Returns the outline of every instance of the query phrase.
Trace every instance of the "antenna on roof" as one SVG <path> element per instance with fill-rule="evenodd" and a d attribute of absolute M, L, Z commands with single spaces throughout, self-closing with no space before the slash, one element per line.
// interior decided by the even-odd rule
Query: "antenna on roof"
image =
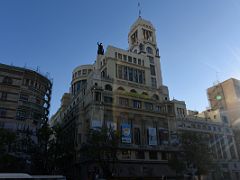
<path fill-rule="evenodd" d="M 141 17 L 141 9 L 140 2 L 138 2 L 138 16 Z"/>

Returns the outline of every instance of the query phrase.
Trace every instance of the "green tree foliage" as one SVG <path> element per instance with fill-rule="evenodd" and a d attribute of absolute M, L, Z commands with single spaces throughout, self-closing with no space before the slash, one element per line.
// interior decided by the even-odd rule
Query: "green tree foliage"
<path fill-rule="evenodd" d="M 196 174 L 198 175 L 199 179 L 201 175 L 205 175 L 208 174 L 208 173 L 211 168 L 213 163 L 212 159 L 211 152 L 209 145 L 209 140 L 207 135 L 202 133 L 190 132 L 183 132 L 181 136 L 181 147 L 184 153 L 184 158 L 187 162 L 187 163 L 196 167 L 197 171 Z"/>
<path fill-rule="evenodd" d="M 35 144 L 34 148 L 34 152 L 35 152 L 32 156 L 33 165 L 32 169 L 33 173 L 40 174 L 47 174 L 51 173 L 52 168 L 50 167 L 52 166 L 50 162 L 51 158 L 51 156 L 49 152 L 49 149 L 51 145 L 51 138 L 53 134 L 53 132 L 52 130 L 46 122 L 37 132 L 37 140 L 38 140 L 37 144 Z"/>
<path fill-rule="evenodd" d="M 23 163 L 20 159 L 15 156 L 14 152 L 16 148 L 16 142 L 17 138 L 15 133 L 9 130 L 1 128 L 0 131 L 0 172 L 15 172 L 20 170 L 23 165 Z"/>
<path fill-rule="evenodd" d="M 34 146 L 35 151 L 32 156 L 33 164 L 32 169 L 32 173 L 37 174 L 61 174 L 65 175 L 69 177 L 71 176 L 71 173 L 69 173 L 71 169 L 71 164 L 73 163 L 74 153 L 74 144 L 70 142 L 66 141 L 66 137 L 64 135 L 62 128 L 58 125 L 52 128 L 47 124 L 45 124 L 37 131 L 38 143 Z"/>
<path fill-rule="evenodd" d="M 86 158 L 84 159 L 90 163 L 96 163 L 101 169 L 103 173 L 103 176 L 107 178 L 111 176 L 114 170 L 114 165 L 116 165 L 117 161 L 117 151 L 119 139 L 119 135 L 117 132 L 110 128 L 105 127 L 98 130 L 92 130 L 89 132 L 88 139 L 86 143 L 82 145 L 81 152 L 81 157 Z"/>
<path fill-rule="evenodd" d="M 170 159 L 169 159 L 168 163 L 170 167 L 174 170 L 175 170 L 176 175 L 176 179 L 178 179 L 179 176 L 180 178 L 183 174 L 183 171 L 186 170 L 186 164 L 183 159 L 179 158 L 181 157 L 179 153 L 175 153 L 175 155 L 174 153 Z"/>

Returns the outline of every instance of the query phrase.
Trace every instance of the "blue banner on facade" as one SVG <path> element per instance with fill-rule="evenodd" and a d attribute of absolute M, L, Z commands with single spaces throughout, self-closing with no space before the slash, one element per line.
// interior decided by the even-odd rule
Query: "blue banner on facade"
<path fill-rule="evenodd" d="M 149 143 L 149 145 L 157 145 L 156 129 L 157 128 L 148 128 Z"/>
<path fill-rule="evenodd" d="M 122 143 L 131 143 L 131 126 L 128 124 L 122 124 L 121 127 L 121 137 Z"/>

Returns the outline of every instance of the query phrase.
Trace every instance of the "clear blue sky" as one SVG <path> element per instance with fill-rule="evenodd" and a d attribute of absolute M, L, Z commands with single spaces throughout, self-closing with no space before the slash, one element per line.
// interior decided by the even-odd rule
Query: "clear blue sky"
<path fill-rule="evenodd" d="M 74 68 L 79 65 L 94 62 L 97 48 L 96 41 L 104 42 L 104 46 L 111 45 L 122 48 L 127 49 L 127 36 L 130 26 L 138 18 L 137 0 L 90 0 L 86 1 L 64 0 L 0 0 L 0 62 L 20 66 L 26 65 L 35 68 L 38 66 L 42 72 L 49 72 L 54 81 L 52 100 L 51 115 L 56 111 L 60 104 L 60 99 L 63 93 L 69 90 L 71 79 L 71 73 Z M 156 1 L 144 0 L 140 0 L 142 8 L 142 17 L 151 21 L 157 30 L 157 38 L 160 51 L 164 85 L 169 86 L 170 97 L 186 101 L 188 109 L 204 110 L 208 105 L 206 93 L 206 89 L 214 84 L 212 83 L 217 80 L 216 73 L 218 71 L 218 80 L 222 81 L 231 77 L 240 78 L 240 0 L 160 0 Z"/>

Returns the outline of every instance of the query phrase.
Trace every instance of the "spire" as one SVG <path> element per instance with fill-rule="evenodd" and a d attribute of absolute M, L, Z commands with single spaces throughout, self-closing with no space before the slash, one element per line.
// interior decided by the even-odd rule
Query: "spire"
<path fill-rule="evenodd" d="M 141 17 L 141 9 L 140 2 L 138 2 L 138 16 Z"/>

